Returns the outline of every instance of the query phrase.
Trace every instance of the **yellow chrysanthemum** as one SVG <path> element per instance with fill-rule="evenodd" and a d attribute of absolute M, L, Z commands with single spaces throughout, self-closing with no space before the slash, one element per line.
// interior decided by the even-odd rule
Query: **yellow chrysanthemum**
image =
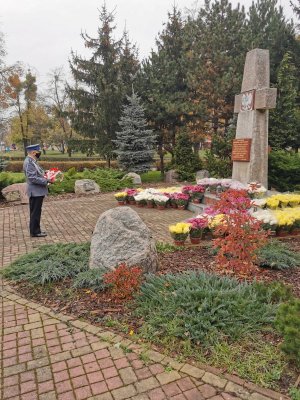
<path fill-rule="evenodd" d="M 189 232 L 191 224 L 182 222 L 174 225 L 170 225 L 169 228 L 169 232 L 172 234 L 187 234 Z"/>
<path fill-rule="evenodd" d="M 117 199 L 122 198 L 126 198 L 127 197 L 127 193 L 125 192 L 119 192 L 115 194 L 115 198 Z"/>

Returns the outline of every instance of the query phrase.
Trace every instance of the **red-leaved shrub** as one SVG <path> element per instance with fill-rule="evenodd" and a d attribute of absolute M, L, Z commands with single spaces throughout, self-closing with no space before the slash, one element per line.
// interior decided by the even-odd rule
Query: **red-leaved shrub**
<path fill-rule="evenodd" d="M 111 286 L 111 293 L 112 297 L 116 300 L 126 300 L 131 299 L 133 295 L 139 288 L 141 283 L 142 273 L 142 269 L 139 267 L 128 267 L 125 263 L 121 264 L 114 270 L 105 274 L 104 277 L 104 283 Z"/>
<path fill-rule="evenodd" d="M 221 195 L 219 201 L 213 207 L 215 212 L 223 215 L 223 222 L 214 228 L 214 234 L 217 238 L 213 240 L 213 245 L 217 250 L 217 261 L 219 268 L 226 272 L 233 272 L 242 277 L 250 274 L 255 268 L 255 262 L 257 258 L 257 250 L 265 245 L 269 233 L 262 229 L 261 222 L 257 220 L 247 212 L 251 205 L 251 200 L 248 196 L 246 191 L 236 190 L 229 190 Z"/>

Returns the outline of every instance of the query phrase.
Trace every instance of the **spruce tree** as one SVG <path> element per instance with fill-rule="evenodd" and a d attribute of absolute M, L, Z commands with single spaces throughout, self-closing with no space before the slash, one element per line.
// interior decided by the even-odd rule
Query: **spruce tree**
<path fill-rule="evenodd" d="M 114 39 L 114 15 L 108 11 L 104 4 L 100 13 L 100 25 L 97 38 L 92 38 L 86 33 L 82 34 L 86 48 L 92 49 L 92 56 L 88 59 L 83 58 L 73 52 L 71 56 L 70 68 L 76 85 L 68 87 L 68 92 L 76 108 L 70 114 L 74 129 L 81 134 L 95 141 L 99 154 L 107 160 L 110 166 L 110 161 L 114 156 L 114 143 L 123 101 L 128 90 L 129 77 L 136 73 L 138 66 L 136 51 L 131 45 L 127 35 L 119 40 Z"/>
<path fill-rule="evenodd" d="M 293 62 L 292 54 L 288 51 L 284 56 L 278 70 L 277 78 L 278 84 L 278 94 L 276 107 L 270 114 L 270 125 L 269 142 L 271 147 L 275 150 L 285 149 L 290 147 L 297 151 L 300 143 L 299 125 L 297 111 L 297 97 L 298 83 L 296 77 L 296 68 Z"/>
<path fill-rule="evenodd" d="M 117 138 L 115 142 L 117 148 L 116 153 L 118 156 L 118 161 L 121 168 L 127 171 L 139 173 L 148 171 L 152 168 L 156 136 L 151 129 L 147 129 L 147 123 L 145 117 L 144 108 L 141 103 L 141 99 L 134 91 L 131 96 L 127 96 L 128 104 L 124 105 L 122 115 L 120 119 L 119 124 L 122 130 L 116 133 Z"/>

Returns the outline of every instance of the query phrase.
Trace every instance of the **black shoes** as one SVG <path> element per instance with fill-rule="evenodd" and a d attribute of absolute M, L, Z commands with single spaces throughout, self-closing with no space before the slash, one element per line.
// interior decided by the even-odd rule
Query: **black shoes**
<path fill-rule="evenodd" d="M 40 233 L 33 235 L 30 236 L 32 237 L 46 237 L 47 235 L 47 233 L 45 232 L 40 232 Z"/>

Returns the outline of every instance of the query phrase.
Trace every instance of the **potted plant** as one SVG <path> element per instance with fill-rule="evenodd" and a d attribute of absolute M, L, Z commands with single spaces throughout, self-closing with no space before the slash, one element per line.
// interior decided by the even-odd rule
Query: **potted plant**
<path fill-rule="evenodd" d="M 189 195 L 184 193 L 178 193 L 174 195 L 174 197 L 175 201 L 178 208 L 179 209 L 184 210 L 186 207 L 188 203 L 189 199 Z"/>
<path fill-rule="evenodd" d="M 199 244 L 204 235 L 204 232 L 208 230 L 208 218 L 204 217 L 195 217 L 197 218 L 192 218 L 186 221 L 190 224 L 190 230 L 189 234 L 190 236 L 190 240 L 192 244 Z"/>
<path fill-rule="evenodd" d="M 162 194 L 158 194 L 154 196 L 154 201 L 156 205 L 159 210 L 164 210 L 166 207 L 167 202 L 169 201 L 169 197 L 166 196 Z"/>
<path fill-rule="evenodd" d="M 115 197 L 119 205 L 122 206 L 126 204 L 127 197 L 127 193 L 125 192 L 119 192 L 115 194 Z"/>
<path fill-rule="evenodd" d="M 135 205 L 136 203 L 135 199 L 133 198 L 139 193 L 134 189 L 126 189 L 127 195 L 127 200 L 130 205 Z"/>
<path fill-rule="evenodd" d="M 194 185 L 196 186 L 192 186 L 192 188 L 190 192 L 192 200 L 192 202 L 197 204 L 200 203 L 204 196 L 205 191 L 205 187 L 200 185 Z"/>
<path fill-rule="evenodd" d="M 169 231 L 174 241 L 174 244 L 177 246 L 183 246 L 189 234 L 190 226 L 190 225 L 191 224 L 182 222 L 183 223 L 178 223 L 174 225 L 170 225 L 169 227 Z"/>
<path fill-rule="evenodd" d="M 140 193 L 139 193 L 135 196 L 134 197 L 134 198 L 136 202 L 137 207 L 139 207 L 140 208 L 145 206 L 146 204 L 145 194 L 142 192 Z"/>

